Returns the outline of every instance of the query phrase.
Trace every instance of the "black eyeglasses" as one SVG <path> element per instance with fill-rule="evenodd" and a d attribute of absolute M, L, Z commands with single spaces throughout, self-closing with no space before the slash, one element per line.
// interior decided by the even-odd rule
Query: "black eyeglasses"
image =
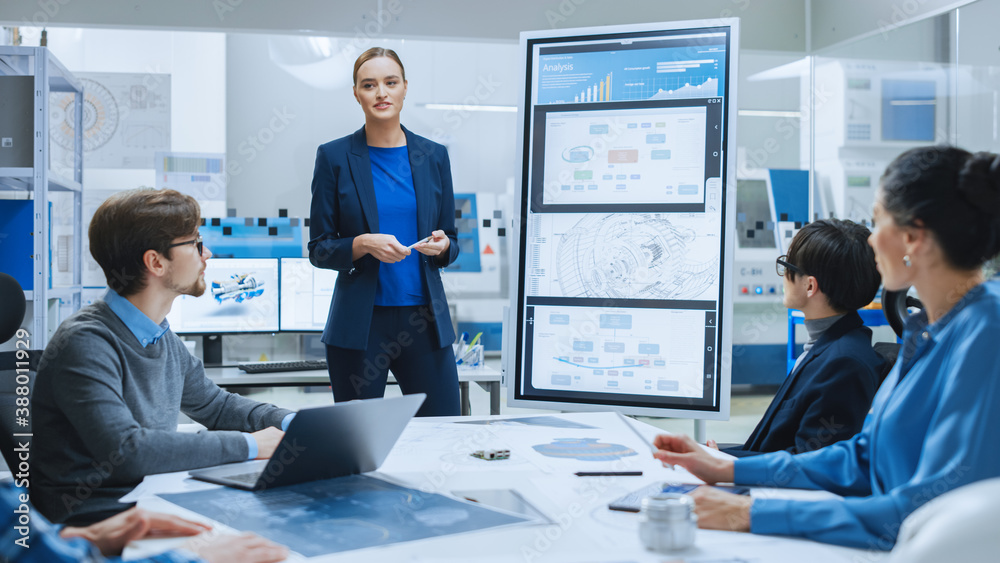
<path fill-rule="evenodd" d="M 203 240 L 201 235 L 199 234 L 197 238 L 193 240 L 172 244 L 167 247 L 172 248 L 185 245 L 194 245 L 198 252 L 199 256 L 203 254 Z"/>
<path fill-rule="evenodd" d="M 787 255 L 781 255 L 776 260 L 776 272 L 781 277 L 785 277 L 787 271 L 790 270 L 796 274 L 805 275 L 804 271 L 796 266 L 786 261 Z"/>

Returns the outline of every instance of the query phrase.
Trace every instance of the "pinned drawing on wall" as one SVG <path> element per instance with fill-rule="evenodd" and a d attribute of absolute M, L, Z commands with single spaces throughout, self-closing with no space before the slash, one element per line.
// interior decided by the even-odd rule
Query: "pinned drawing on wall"
<path fill-rule="evenodd" d="M 154 152 L 167 151 L 171 149 L 171 78 L 169 74 L 145 73 L 77 73 L 84 87 L 83 121 L 84 168 L 141 169 L 154 169 Z M 52 141 L 51 168 L 58 172 L 72 169 L 74 114 L 71 93 L 51 93 L 50 133 Z"/>

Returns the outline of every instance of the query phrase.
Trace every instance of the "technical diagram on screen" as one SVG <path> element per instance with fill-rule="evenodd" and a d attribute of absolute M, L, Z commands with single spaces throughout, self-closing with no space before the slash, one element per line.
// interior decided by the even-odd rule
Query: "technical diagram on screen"
<path fill-rule="evenodd" d="M 569 410 L 615 409 L 627 413 L 714 419 L 728 419 L 729 403 L 732 297 L 732 258 L 736 235 L 734 130 L 736 95 L 738 21 L 726 19 L 521 33 L 526 88 L 520 106 L 520 220 L 515 229 L 518 257 L 506 330 L 505 369 L 510 404 Z"/>

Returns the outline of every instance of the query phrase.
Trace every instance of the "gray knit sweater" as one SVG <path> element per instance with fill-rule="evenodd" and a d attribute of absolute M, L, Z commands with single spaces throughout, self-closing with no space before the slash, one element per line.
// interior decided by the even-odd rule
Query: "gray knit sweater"
<path fill-rule="evenodd" d="M 191 355 L 174 333 L 169 331 L 155 343 L 144 347 L 104 301 L 85 307 L 63 322 L 46 348 L 41 360 L 32 398 L 34 432 L 31 495 L 32 502 L 50 521 L 61 522 L 71 515 L 125 508 L 116 500 L 136 486 L 146 475 L 184 470 L 247 460 L 248 444 L 240 432 L 253 432 L 271 426 L 280 427 L 283 417 L 292 412 L 225 392 L 206 377 L 201 361 Z M 195 434 L 176 432 L 180 411 L 212 430 Z"/>

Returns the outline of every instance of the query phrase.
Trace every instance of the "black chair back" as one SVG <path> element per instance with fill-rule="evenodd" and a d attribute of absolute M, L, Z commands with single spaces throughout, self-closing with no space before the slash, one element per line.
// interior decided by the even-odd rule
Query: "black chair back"
<path fill-rule="evenodd" d="M 908 295 L 908 288 L 900 291 L 893 291 L 883 290 L 881 300 L 883 313 L 892 328 L 898 337 L 902 337 L 905 322 L 910 314 L 910 309 L 923 309 L 922 303 L 915 297 Z"/>

